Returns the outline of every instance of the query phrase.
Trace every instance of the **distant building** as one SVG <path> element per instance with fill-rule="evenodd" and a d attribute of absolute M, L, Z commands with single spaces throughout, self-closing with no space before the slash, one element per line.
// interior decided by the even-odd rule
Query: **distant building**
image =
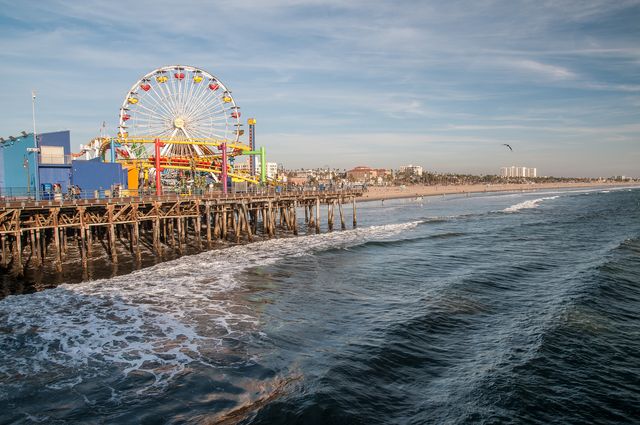
<path fill-rule="evenodd" d="M 278 173 L 278 164 L 275 162 L 266 162 L 266 172 L 267 178 L 272 179 L 276 177 Z M 259 175 L 260 174 L 261 166 L 260 160 L 258 159 L 256 167 L 256 171 Z"/>
<path fill-rule="evenodd" d="M 358 166 L 346 172 L 347 178 L 356 181 L 361 182 L 378 181 L 378 179 L 382 179 L 385 175 L 390 174 L 390 171 L 386 169 L 376 169 L 366 166 Z"/>
<path fill-rule="evenodd" d="M 400 174 L 401 173 L 408 173 L 412 175 L 422 176 L 423 172 L 423 167 L 416 165 L 408 164 L 410 165 L 404 165 L 399 167 Z"/>
<path fill-rule="evenodd" d="M 511 166 L 509 167 L 502 167 L 500 170 L 500 175 L 503 177 L 520 177 L 533 178 L 537 177 L 537 168 L 533 168 L 520 166 Z"/>

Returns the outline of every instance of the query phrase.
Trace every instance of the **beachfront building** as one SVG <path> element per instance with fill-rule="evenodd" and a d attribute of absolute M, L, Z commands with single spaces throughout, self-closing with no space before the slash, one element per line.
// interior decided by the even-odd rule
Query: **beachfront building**
<path fill-rule="evenodd" d="M 365 183 L 372 182 L 380 184 L 386 176 L 391 175 L 391 171 L 386 169 L 377 169 L 366 166 L 358 166 L 346 172 L 347 179 L 354 182 L 358 182 Z"/>
<path fill-rule="evenodd" d="M 500 170 L 500 175 L 503 177 L 520 177 L 533 178 L 537 177 L 537 168 L 526 167 L 520 166 L 511 166 L 509 167 L 502 167 Z"/>
<path fill-rule="evenodd" d="M 266 162 L 266 170 L 267 178 L 271 179 L 275 178 L 278 174 L 278 164 L 275 162 Z M 257 159 L 257 170 L 260 170 L 261 164 L 259 159 Z"/>
<path fill-rule="evenodd" d="M 399 171 L 400 173 L 404 173 L 412 175 L 421 176 L 423 175 L 423 168 L 422 166 L 409 164 L 410 165 L 404 165 L 399 167 Z"/>

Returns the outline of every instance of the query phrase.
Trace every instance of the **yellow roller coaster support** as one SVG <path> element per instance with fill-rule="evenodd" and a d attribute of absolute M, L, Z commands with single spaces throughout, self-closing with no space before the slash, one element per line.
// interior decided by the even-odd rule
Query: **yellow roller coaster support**
<path fill-rule="evenodd" d="M 187 145 L 210 146 L 215 146 L 219 147 L 222 143 L 227 143 L 227 148 L 232 149 L 238 149 L 244 151 L 250 150 L 249 146 L 243 143 L 233 143 L 225 140 L 217 139 L 194 139 L 192 140 L 161 140 L 164 144 Z M 125 140 L 118 140 L 122 144 L 151 144 L 155 143 L 155 139 L 135 138 L 128 138 Z"/>

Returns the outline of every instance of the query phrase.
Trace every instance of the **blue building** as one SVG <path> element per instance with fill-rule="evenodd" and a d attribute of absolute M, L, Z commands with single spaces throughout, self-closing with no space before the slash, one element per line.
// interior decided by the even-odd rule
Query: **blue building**
<path fill-rule="evenodd" d="M 72 162 L 72 184 L 78 186 L 82 191 L 91 193 L 95 191 L 112 190 L 114 185 L 119 185 L 122 189 L 126 189 L 128 180 L 127 170 L 123 169 L 122 165 L 118 163 L 103 163 L 99 157 L 92 160 L 77 160 Z"/>
<path fill-rule="evenodd" d="M 38 136 L 40 149 L 39 160 L 39 180 L 41 185 L 50 185 L 59 184 L 63 192 L 66 191 L 72 180 L 72 159 L 70 147 L 70 131 L 58 131 L 60 132 L 44 133 Z"/>
<path fill-rule="evenodd" d="M 99 160 L 84 161 L 84 160 L 73 161 L 70 145 L 70 130 L 38 134 L 40 152 L 38 156 L 39 163 L 37 168 L 41 187 L 46 186 L 60 185 L 62 192 L 66 192 L 70 185 L 77 185 L 84 191 L 109 189 L 118 183 L 122 189 L 127 189 L 127 174 L 120 164 L 110 163 L 104 163 Z M 12 136 L 8 138 L 0 138 L 0 196 L 33 196 L 35 192 L 35 155 L 30 148 L 34 148 L 33 133 L 22 132 L 21 136 Z"/>
<path fill-rule="evenodd" d="M 19 136 L 13 136 L 0 141 L 0 189 L 5 195 L 14 196 L 23 196 L 35 193 L 35 154 L 28 149 L 34 147 L 33 133 L 28 134 L 24 132 Z M 71 168 L 70 135 L 69 131 L 38 134 L 38 144 L 40 148 L 38 171 L 41 184 L 60 184 L 63 191 L 66 191 L 71 181 Z"/>

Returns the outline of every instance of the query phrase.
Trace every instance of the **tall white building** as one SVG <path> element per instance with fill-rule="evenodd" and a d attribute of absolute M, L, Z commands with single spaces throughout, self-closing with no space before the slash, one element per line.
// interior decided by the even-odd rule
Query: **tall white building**
<path fill-rule="evenodd" d="M 266 170 L 267 178 L 275 178 L 278 173 L 278 164 L 275 162 L 266 162 Z M 257 161 L 256 167 L 256 171 L 259 175 L 261 164 L 259 158 Z"/>
<path fill-rule="evenodd" d="M 537 168 L 525 167 L 512 166 L 508 167 L 502 167 L 500 170 L 500 175 L 503 177 L 526 177 L 533 178 L 537 177 Z"/>
<path fill-rule="evenodd" d="M 399 169 L 400 173 L 407 172 L 408 172 L 414 175 L 422 176 L 423 172 L 423 167 L 416 165 L 408 164 L 410 165 L 404 165 L 399 167 Z"/>
<path fill-rule="evenodd" d="M 267 178 L 274 178 L 278 173 L 278 164 L 275 162 L 266 162 L 266 170 Z M 234 164 L 235 169 L 239 171 L 243 171 L 248 172 L 250 171 L 250 164 L 247 160 L 242 162 L 239 162 Z M 260 161 L 258 158 L 256 166 L 256 172 L 259 176 L 260 172 Z"/>

